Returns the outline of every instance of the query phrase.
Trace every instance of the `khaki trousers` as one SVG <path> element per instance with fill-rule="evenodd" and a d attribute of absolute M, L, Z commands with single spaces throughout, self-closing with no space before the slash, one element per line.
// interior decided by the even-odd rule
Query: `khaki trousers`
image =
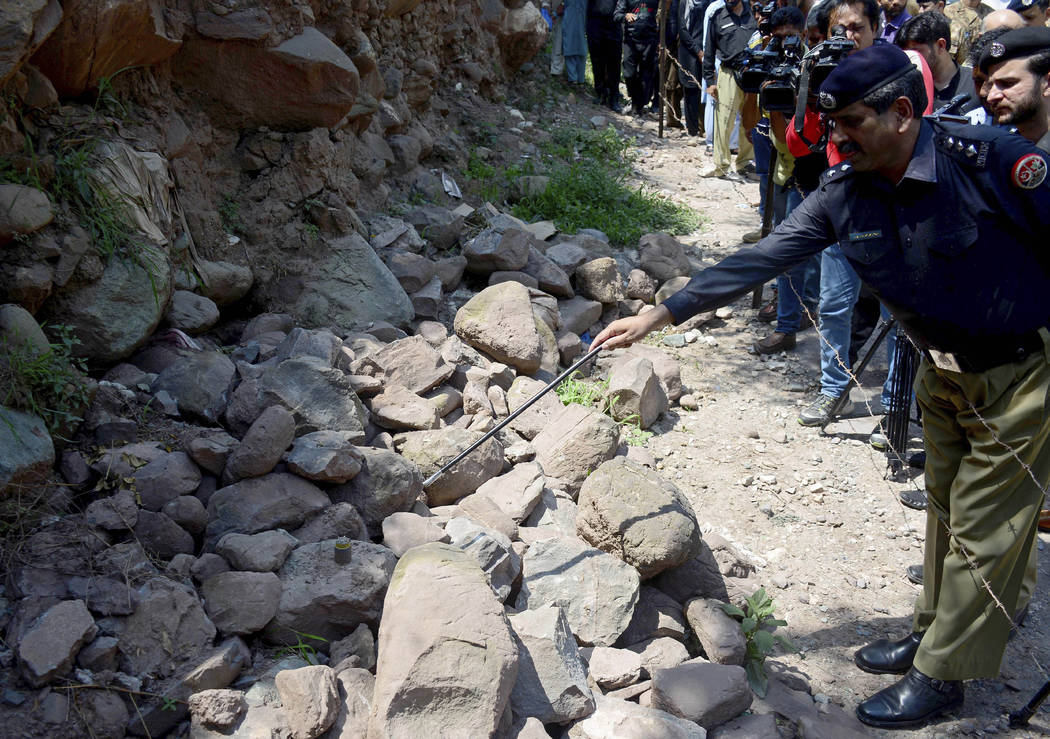
<path fill-rule="evenodd" d="M 722 175 L 730 170 L 730 136 L 737 117 L 743 106 L 745 94 L 736 83 L 732 73 L 723 67 L 719 68 L 717 79 L 718 98 L 714 116 L 714 166 Z M 735 167 L 738 171 L 744 168 L 753 158 L 753 148 L 742 129 L 739 138 Z"/>
<path fill-rule="evenodd" d="M 928 501 L 923 590 L 915 605 L 913 630 L 925 632 L 913 665 L 927 676 L 947 680 L 996 677 L 1025 581 L 1029 595 L 1034 585 L 1034 551 L 1039 513 L 1044 500 L 1043 489 L 1050 478 L 1050 334 L 1041 329 L 1045 349 L 1022 360 L 980 373 L 958 373 L 937 369 L 924 360 L 920 367 L 915 392 L 922 411 L 927 460 L 925 474 Z"/>

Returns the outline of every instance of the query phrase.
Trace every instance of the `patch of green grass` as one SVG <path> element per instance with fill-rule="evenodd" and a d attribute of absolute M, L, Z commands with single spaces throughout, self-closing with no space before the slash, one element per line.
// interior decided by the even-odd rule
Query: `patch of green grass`
<path fill-rule="evenodd" d="M 320 636 L 298 631 L 291 629 L 296 638 L 296 643 L 283 646 L 276 651 L 275 657 L 279 659 L 292 656 L 296 656 L 312 665 L 320 664 L 317 655 L 317 650 L 313 642 L 322 643 L 329 643 L 328 639 Z"/>
<path fill-rule="evenodd" d="M 582 228 L 596 228 L 606 233 L 615 245 L 635 244 L 645 232 L 689 233 L 700 226 L 700 215 L 692 209 L 660 196 L 650 188 L 631 184 L 633 156 L 630 151 L 631 144 L 610 125 L 606 129 L 593 131 L 565 127 L 553 130 L 550 140 L 542 145 L 543 162 L 550 178 L 549 187 L 541 194 L 524 198 L 513 207 L 514 215 L 526 221 L 552 220 L 560 230 L 572 233 Z"/>
<path fill-rule="evenodd" d="M 68 326 L 53 326 L 48 329 L 56 337 L 46 352 L 40 352 L 15 336 L 13 341 L 6 336 L 0 338 L 0 388 L 5 388 L 0 405 L 28 412 L 41 418 L 54 437 L 81 420 L 79 414 L 88 404 L 88 388 L 84 381 L 86 370 L 83 360 L 73 357 L 73 349 L 79 343 Z"/>
<path fill-rule="evenodd" d="M 233 197 L 228 195 L 224 195 L 219 203 L 218 210 L 223 227 L 227 232 L 236 234 L 243 233 L 245 226 L 239 212 L 239 205 Z"/>
<path fill-rule="evenodd" d="M 589 382 L 578 379 L 578 373 L 574 373 L 557 387 L 555 391 L 563 405 L 576 404 L 592 407 L 600 403 L 608 388 L 608 381 L 601 381 Z"/>

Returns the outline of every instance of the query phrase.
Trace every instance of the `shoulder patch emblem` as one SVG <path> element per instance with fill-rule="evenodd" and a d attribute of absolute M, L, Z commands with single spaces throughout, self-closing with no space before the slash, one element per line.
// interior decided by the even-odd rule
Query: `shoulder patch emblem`
<path fill-rule="evenodd" d="M 835 96 L 827 92 L 819 92 L 819 102 L 822 107 L 829 109 L 836 107 L 837 102 Z"/>
<path fill-rule="evenodd" d="M 1022 156 L 1014 165 L 1011 171 L 1011 178 L 1014 185 L 1026 189 L 1033 189 L 1042 184 L 1046 177 L 1047 171 L 1047 163 L 1040 154 L 1033 153 Z"/>

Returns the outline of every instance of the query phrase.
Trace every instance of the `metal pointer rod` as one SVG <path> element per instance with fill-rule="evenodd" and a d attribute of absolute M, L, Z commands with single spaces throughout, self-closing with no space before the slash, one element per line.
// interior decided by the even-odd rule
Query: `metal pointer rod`
<path fill-rule="evenodd" d="M 433 474 L 423 483 L 423 487 L 427 488 L 463 459 L 530 407 L 545 394 L 559 385 L 577 370 L 601 351 L 602 347 L 598 346 L 591 350 L 515 411 L 479 439 Z"/>

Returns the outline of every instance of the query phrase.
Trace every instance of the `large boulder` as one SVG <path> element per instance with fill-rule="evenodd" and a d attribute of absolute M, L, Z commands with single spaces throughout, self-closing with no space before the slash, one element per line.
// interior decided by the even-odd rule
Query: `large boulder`
<path fill-rule="evenodd" d="M 362 455 L 351 442 L 349 432 L 317 431 L 300 437 L 294 440 L 292 447 L 285 455 L 284 459 L 291 471 L 300 476 L 314 481 L 339 484 L 347 482 L 359 473 L 362 467 Z"/>
<path fill-rule="evenodd" d="M 43 420 L 36 416 L 6 408 L 0 406 L 0 497 L 24 486 L 36 485 L 46 479 L 55 461 L 55 449 L 46 425 Z"/>
<path fill-rule="evenodd" d="M 651 233 L 642 236 L 639 243 L 640 261 L 641 268 L 658 282 L 664 282 L 673 278 L 683 276 L 689 276 L 692 270 L 682 244 L 666 233 Z"/>
<path fill-rule="evenodd" d="M 609 376 L 609 383 L 606 394 L 609 404 L 610 414 L 618 421 L 636 424 L 643 429 L 649 428 L 668 407 L 668 401 L 656 375 L 652 364 L 649 360 L 639 357 L 632 357 L 615 365 Z"/>
<path fill-rule="evenodd" d="M 627 737 L 670 739 L 705 739 L 706 731 L 694 723 L 653 707 L 642 706 L 637 703 L 617 698 L 600 695 L 596 695 L 596 710 L 588 717 L 574 724 L 565 735 L 570 739 L 620 739 Z"/>
<path fill-rule="evenodd" d="M 64 97 L 76 97 L 96 87 L 104 77 L 110 77 L 128 68 L 153 66 L 169 58 L 179 50 L 181 43 L 165 26 L 165 15 L 158 6 L 138 0 L 67 0 L 62 7 L 62 22 L 34 55 L 32 61 L 50 80 L 59 94 Z"/>
<path fill-rule="evenodd" d="M 694 722 L 708 729 L 729 721 L 751 706 L 753 696 L 743 667 L 716 664 L 688 663 L 671 668 L 658 669 L 654 672 L 652 682 L 652 706 Z"/>
<path fill-rule="evenodd" d="M 395 513 L 409 511 L 422 491 L 422 476 L 418 467 L 411 461 L 389 450 L 366 447 L 359 447 L 361 471 L 349 482 L 329 491 L 334 502 L 349 502 L 357 509 L 371 534 L 376 535 L 380 533 L 384 519 Z"/>
<path fill-rule="evenodd" d="M 615 304 L 624 298 L 623 280 L 618 270 L 616 260 L 611 257 L 602 257 L 580 265 L 575 272 L 575 278 L 578 292 L 585 297 L 606 305 Z"/>
<path fill-rule="evenodd" d="M 444 531 L 450 538 L 450 544 L 470 554 L 477 562 L 499 600 L 504 603 L 510 594 L 515 581 L 521 573 L 521 559 L 514 550 L 509 537 L 495 529 L 480 525 L 473 520 L 465 517 L 455 517 L 446 524 Z"/>
<path fill-rule="evenodd" d="M 723 608 L 723 602 L 712 599 L 697 598 L 687 604 L 685 611 L 686 618 L 710 661 L 720 664 L 744 665 L 747 657 L 747 649 L 745 637 L 739 623 L 727 614 Z"/>
<path fill-rule="evenodd" d="M 568 622 L 561 608 L 550 604 L 533 610 L 525 610 L 507 617 L 518 645 L 519 661 L 518 677 L 511 696 L 511 708 L 519 716 L 534 717 L 544 723 L 562 723 L 589 715 L 594 709 L 594 697 L 587 681 L 587 670 L 580 656 Z"/>
<path fill-rule="evenodd" d="M 126 619 L 124 631 L 120 634 L 118 648 L 121 654 L 121 669 L 130 674 L 150 673 L 158 677 L 167 677 L 179 667 L 202 656 L 211 646 L 216 633 L 215 627 L 206 615 L 200 600 L 192 587 L 164 578 L 157 577 L 146 582 L 135 594 L 136 610 Z"/>
<path fill-rule="evenodd" d="M 518 671 L 518 654 L 500 602 L 496 599 L 472 556 L 445 544 L 430 544 L 412 549 L 401 558 L 392 577 L 383 608 L 383 619 L 380 625 L 375 690 L 368 737 L 432 735 L 436 726 L 449 736 L 494 736 L 507 706 Z"/>
<path fill-rule="evenodd" d="M 236 373 L 236 366 L 224 353 L 214 352 L 186 352 L 161 371 L 151 386 L 152 392 L 166 391 L 175 400 L 180 412 L 188 417 L 201 419 L 216 425 L 226 407 L 229 391 Z"/>
<path fill-rule="evenodd" d="M 98 630 L 84 602 L 80 600 L 61 601 L 50 608 L 28 628 L 18 645 L 18 655 L 22 668 L 22 674 L 30 685 L 39 687 L 71 670 L 73 661 L 81 647 L 93 639 Z"/>
<path fill-rule="evenodd" d="M 368 357 L 366 363 L 385 383 L 401 385 L 414 393 L 422 394 L 445 382 L 452 374 L 455 368 L 443 360 L 440 354 L 421 336 L 416 335 L 394 341 Z"/>
<path fill-rule="evenodd" d="M 224 479 L 229 482 L 251 477 L 257 477 L 271 472 L 294 439 L 295 429 L 295 420 L 291 412 L 283 406 L 275 405 L 266 409 L 253 423 L 246 433 L 241 443 L 228 457 L 224 472 Z"/>
<path fill-rule="evenodd" d="M 264 630 L 264 636 L 270 641 L 287 644 L 297 644 L 296 632 L 316 635 L 332 641 L 344 638 L 362 623 L 374 626 L 378 624 L 383 605 L 383 599 L 397 560 L 389 549 L 369 542 L 353 541 L 350 563 L 342 564 L 335 559 L 334 539 L 302 545 L 289 555 L 278 573 L 281 583 L 281 595 L 276 614 Z"/>
<path fill-rule="evenodd" d="M 223 535 L 230 532 L 250 534 L 277 528 L 291 528 L 301 525 L 307 518 L 328 506 L 331 502 L 326 494 L 311 483 L 294 475 L 283 473 L 274 473 L 260 477 L 247 479 L 217 490 L 208 500 L 209 523 L 206 532 L 207 539 L 215 542 Z"/>
<path fill-rule="evenodd" d="M 250 634 L 262 629 L 275 614 L 281 593 L 281 582 L 273 572 L 252 572 L 230 571 L 215 575 L 201 583 L 201 593 L 209 617 L 221 634 Z"/>
<path fill-rule="evenodd" d="M 31 234 L 49 224 L 54 216 L 48 196 L 43 192 L 35 188 L 16 184 L 1 184 L 0 189 L 0 245 L 6 244 L 19 235 Z"/>
<path fill-rule="evenodd" d="M 546 604 L 560 605 L 563 609 L 577 641 L 586 645 L 612 646 L 627 628 L 638 600 L 640 583 L 637 571 L 619 559 L 574 539 L 556 537 L 532 543 L 523 560 L 523 581 L 515 606 L 520 609 L 535 609 Z"/>
<path fill-rule="evenodd" d="M 540 368 L 543 348 L 537 322 L 533 313 L 528 289 L 517 282 L 503 282 L 489 287 L 474 296 L 457 312 L 454 322 L 455 332 L 464 342 L 525 374 L 532 374 Z"/>
<path fill-rule="evenodd" d="M 286 255 L 282 262 L 283 276 L 255 289 L 259 299 L 276 312 L 290 312 L 300 324 L 314 326 L 340 325 L 344 326 L 363 325 L 379 320 L 406 327 L 415 314 L 411 301 L 401 285 L 364 238 L 354 232 L 336 239 L 327 239 L 322 253 Z"/>
<path fill-rule="evenodd" d="M 547 43 L 548 27 L 536 5 L 529 1 L 518 7 L 508 9 L 499 30 L 498 41 L 504 65 L 514 71 L 530 60 Z"/>
<path fill-rule="evenodd" d="M 536 461 L 540 463 L 547 477 L 560 479 L 570 491 L 576 491 L 590 473 L 600 465 L 614 456 L 619 442 L 619 427 L 613 419 L 588 407 L 577 404 L 569 404 L 559 414 L 552 416 L 549 425 L 532 440 L 536 453 Z"/>
<path fill-rule="evenodd" d="M 428 504 L 434 506 L 452 503 L 476 491 L 479 486 L 500 473 L 503 465 L 503 447 L 495 438 L 491 438 L 433 482 L 426 490 Z M 398 435 L 398 450 L 401 455 L 416 465 L 426 480 L 481 437 L 482 433 L 458 428 L 450 428 L 440 430 L 412 432 Z"/>
<path fill-rule="evenodd" d="M 63 10 L 59 0 L 30 0 L 25 2 L 13 3 L 6 7 L 4 17 L 0 24 L 0 87 L 4 87 L 21 66 L 58 26 L 62 18 Z"/>
<path fill-rule="evenodd" d="M 46 306 L 45 315 L 51 322 L 71 325 L 80 344 L 73 349 L 77 355 L 97 363 L 113 363 L 130 355 L 147 341 L 160 323 L 171 290 L 172 278 L 171 268 L 166 256 L 144 245 L 138 245 L 144 256 L 140 260 L 111 258 L 97 281 L 77 286 L 72 283 L 54 293 Z"/>
<path fill-rule="evenodd" d="M 520 271 L 527 265 L 532 237 L 527 232 L 517 229 L 508 229 L 502 232 L 494 228 L 488 228 L 463 245 L 463 255 L 467 260 L 467 270 L 474 273 L 486 275 L 499 271 Z"/>
<path fill-rule="evenodd" d="M 686 562 L 699 553 L 701 537 L 695 514 L 691 506 L 674 485 L 646 467 L 619 457 L 603 464 L 583 482 L 578 501 L 577 532 L 581 538 L 597 548 L 615 555 L 637 568 L 642 578 L 647 579 Z"/>
<path fill-rule="evenodd" d="M 238 128 L 256 128 L 262 126 L 286 130 L 307 130 L 320 127 L 332 128 L 350 112 L 358 95 L 360 81 L 357 67 L 340 48 L 316 28 L 307 26 L 298 34 L 273 47 L 235 40 L 189 39 L 174 60 L 173 67 L 177 81 L 187 90 L 207 101 L 209 114 L 226 125 Z"/>
<path fill-rule="evenodd" d="M 340 708 L 339 694 L 335 671 L 326 665 L 312 665 L 307 667 L 277 672 L 275 682 L 285 716 L 291 729 L 293 737 L 319 737 L 336 721 Z"/>

